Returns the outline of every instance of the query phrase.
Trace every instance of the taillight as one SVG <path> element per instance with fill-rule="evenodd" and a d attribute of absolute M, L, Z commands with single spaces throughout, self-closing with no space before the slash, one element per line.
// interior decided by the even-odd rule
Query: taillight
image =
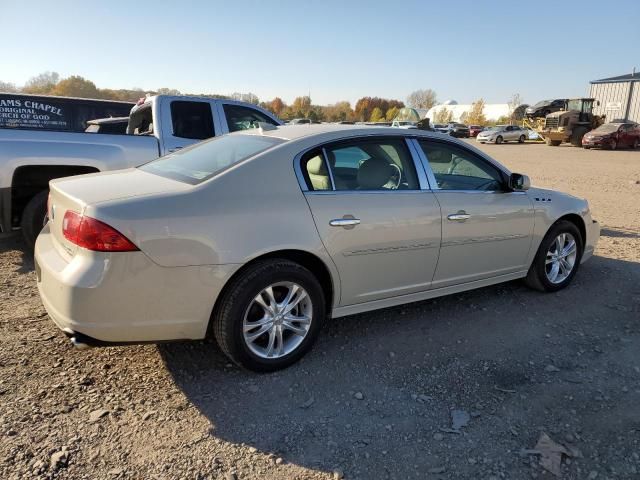
<path fill-rule="evenodd" d="M 139 250 L 134 244 L 118 231 L 106 224 L 93 218 L 85 216 L 73 211 L 67 211 L 63 219 L 62 228 L 64 237 L 69 241 L 81 247 L 89 250 L 107 252 L 118 252 L 135 251 Z"/>

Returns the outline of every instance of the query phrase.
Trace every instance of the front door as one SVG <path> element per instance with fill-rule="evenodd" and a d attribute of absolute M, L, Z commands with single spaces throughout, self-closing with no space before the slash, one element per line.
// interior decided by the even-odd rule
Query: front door
<path fill-rule="evenodd" d="M 327 145 L 302 157 L 301 167 L 310 188 L 305 194 L 323 243 L 338 269 L 341 285 L 340 306 L 349 305 L 423 291 L 429 289 L 437 263 L 441 234 L 440 208 L 435 197 L 418 178 L 415 162 L 404 139 L 396 137 L 395 138 L 359 139 Z"/>
<path fill-rule="evenodd" d="M 438 186 L 435 194 L 442 210 L 442 242 L 438 264 L 431 287 L 436 288 L 465 283 L 527 270 L 526 262 L 531 245 L 534 222 L 534 209 L 531 201 L 526 193 L 509 191 L 505 186 L 507 180 L 502 172 L 490 162 L 466 148 L 447 142 L 421 140 L 419 143 L 425 154 Z"/>

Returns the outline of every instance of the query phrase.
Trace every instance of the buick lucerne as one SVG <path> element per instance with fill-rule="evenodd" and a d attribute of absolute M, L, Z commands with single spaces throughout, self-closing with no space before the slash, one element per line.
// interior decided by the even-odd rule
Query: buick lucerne
<path fill-rule="evenodd" d="M 581 263 L 592 256 L 599 234 L 599 224 L 592 219 L 588 202 L 563 193 L 530 187 L 528 176 L 511 172 L 472 145 L 439 134 L 418 130 L 340 125 L 261 126 L 261 128 L 229 134 L 183 149 L 136 168 L 51 181 L 47 224 L 37 239 L 35 254 L 38 289 L 50 318 L 79 346 L 200 339 L 213 335 L 226 355 L 239 365 L 257 371 L 272 371 L 293 364 L 311 348 L 325 319 L 407 303 L 521 278 L 534 289 L 553 293 L 570 284 Z"/>

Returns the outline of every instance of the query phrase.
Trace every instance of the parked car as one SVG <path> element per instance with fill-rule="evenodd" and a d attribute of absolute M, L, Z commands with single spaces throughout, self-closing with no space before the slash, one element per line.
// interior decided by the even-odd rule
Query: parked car
<path fill-rule="evenodd" d="M 91 120 L 87 121 L 87 127 L 84 132 L 91 133 L 118 134 L 126 134 L 129 117 L 113 117 Z"/>
<path fill-rule="evenodd" d="M 292 125 L 307 124 L 311 124 L 312 122 L 310 119 L 306 118 L 296 118 L 289 121 L 288 124 Z"/>
<path fill-rule="evenodd" d="M 450 122 L 450 123 L 436 127 L 434 124 L 434 129 L 439 132 L 447 134 L 453 137 L 460 138 L 469 138 L 469 127 L 463 124 L 454 122 Z"/>
<path fill-rule="evenodd" d="M 594 147 L 601 147 L 613 150 L 622 147 L 628 147 L 636 150 L 640 144 L 640 125 L 634 122 L 627 122 L 613 123 L 604 124 L 585 134 L 582 140 L 582 144 L 583 148 L 588 149 Z"/>
<path fill-rule="evenodd" d="M 469 136 L 472 137 L 476 137 L 479 133 L 485 129 L 485 127 L 478 125 L 470 125 L 469 128 Z"/>
<path fill-rule="evenodd" d="M 550 114 L 550 113 L 559 111 L 564 109 L 567 101 L 567 99 L 556 99 L 552 100 L 544 100 L 539 102 L 532 106 L 525 108 L 525 115 L 530 118 L 543 118 Z"/>
<path fill-rule="evenodd" d="M 161 96 L 146 98 L 132 109 L 127 126 L 127 135 L 107 135 L 52 131 L 35 131 L 30 128 L 0 128 L 0 233 L 21 228 L 26 241 L 32 247 L 38 233 L 42 227 L 46 208 L 48 184 L 51 179 L 94 172 L 134 167 L 207 138 L 231 132 L 256 127 L 260 121 L 279 126 L 282 122 L 270 113 L 252 104 L 229 100 L 182 96 Z"/>
<path fill-rule="evenodd" d="M 90 120 L 99 118 L 128 116 L 135 104 L 131 102 L 38 95 L 15 93 L 0 93 L 0 129 L 11 129 L 68 132 L 84 132 Z"/>
<path fill-rule="evenodd" d="M 490 157 L 459 140 L 424 131 L 393 128 L 328 125 L 306 125 L 264 128 L 227 135 L 184 149 L 133 169 L 51 181 L 49 221 L 35 243 L 35 269 L 39 291 L 50 318 L 80 347 L 102 344 L 197 339 L 213 334 L 223 351 L 237 364 L 256 371 L 271 371 L 291 365 L 311 348 L 326 317 L 338 317 L 449 294 L 520 278 L 539 290 L 553 292 L 568 286 L 582 262 L 592 256 L 600 232 L 586 201 L 562 193 L 530 187 L 527 176 L 511 172 Z"/>
<path fill-rule="evenodd" d="M 510 141 L 517 141 L 520 143 L 524 143 L 527 138 L 528 138 L 529 134 L 527 130 L 517 125 L 498 125 L 493 127 L 489 127 L 478 134 L 476 140 L 481 143 L 494 143 L 499 144 Z"/>

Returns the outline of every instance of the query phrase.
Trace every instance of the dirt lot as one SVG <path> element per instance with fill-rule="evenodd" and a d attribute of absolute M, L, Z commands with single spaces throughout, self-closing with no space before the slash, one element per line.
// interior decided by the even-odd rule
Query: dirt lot
<path fill-rule="evenodd" d="M 178 344 L 75 351 L 47 317 L 37 295 L 32 263 L 16 235 L 0 241 L 0 479 L 27 478 L 325 479 L 329 478 L 368 479 L 448 478 L 491 479 L 554 478 L 541 468 L 539 452 L 532 451 L 543 431 L 568 450 L 561 467 L 564 479 L 639 478 L 640 467 L 640 151 L 585 151 L 576 148 L 508 144 L 482 147 L 513 170 L 529 174 L 535 185 L 557 188 L 588 198 L 603 230 L 596 257 L 582 267 L 571 287 L 556 294 L 538 294 L 515 282 L 458 295 L 328 322 L 314 351 L 299 364 L 281 373 L 258 376 L 231 366 L 212 343 Z M 464 424 L 452 430 L 452 414 Z"/>

